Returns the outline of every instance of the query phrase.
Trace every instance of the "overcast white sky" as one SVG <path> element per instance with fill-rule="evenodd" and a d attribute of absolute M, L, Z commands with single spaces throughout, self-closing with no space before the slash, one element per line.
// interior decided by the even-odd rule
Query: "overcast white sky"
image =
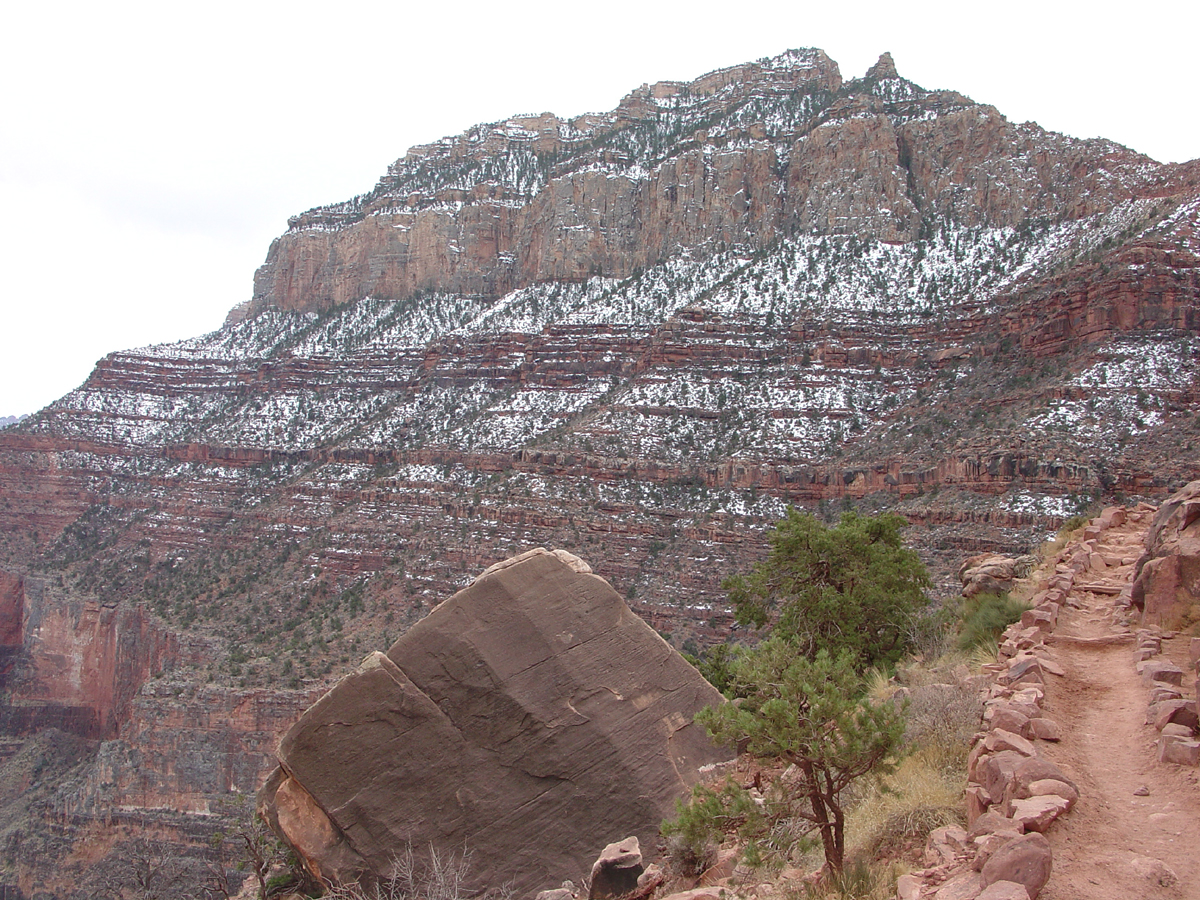
<path fill-rule="evenodd" d="M 81 383 L 98 359 L 114 350 L 188 337 L 218 328 L 227 310 L 250 296 L 253 273 L 290 214 L 366 191 L 408 147 L 518 113 L 550 111 L 565 116 L 613 108 L 626 92 L 644 82 L 693 78 L 714 69 L 801 47 L 821 47 L 839 63 L 844 78 L 861 75 L 884 50 L 893 52 L 900 73 L 926 87 L 954 89 L 996 106 L 1009 117 L 1080 137 L 1105 136 L 1166 162 L 1200 157 L 1194 41 L 1200 32 L 1200 3 L 1167 0 L 1106 15 L 1103 4 L 1042 2 L 752 2 L 428 2 L 182 2 L 60 2 L 8 4 L 0 37 L 0 263 L 0 416 L 32 412 Z"/>

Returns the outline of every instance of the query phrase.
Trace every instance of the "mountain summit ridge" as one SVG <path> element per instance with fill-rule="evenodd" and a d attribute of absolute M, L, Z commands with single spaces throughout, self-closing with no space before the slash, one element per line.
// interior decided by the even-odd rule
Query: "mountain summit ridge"
<path fill-rule="evenodd" d="M 867 72 L 865 78 L 872 79 L 898 78 L 899 76 L 894 60 L 890 52 L 885 52 L 880 55 L 878 60 Z"/>
<path fill-rule="evenodd" d="M 725 245 L 761 249 L 786 235 L 851 233 L 907 243 L 948 220 L 972 227 L 1013 227 L 1036 219 L 1088 216 L 1113 199 L 1136 199 L 1160 185 L 1165 167 L 1114 143 L 1070 139 L 1029 124 L 1014 127 L 997 111 L 951 91 L 929 91 L 899 76 L 887 52 L 862 78 L 845 81 L 836 63 L 821 50 L 807 49 L 708 73 L 690 82 L 646 83 L 625 96 L 615 110 L 562 119 L 550 114 L 514 117 L 411 148 L 368 193 L 294 216 L 256 274 L 252 300 L 232 311 L 230 321 L 267 309 L 318 310 L 366 298 L 402 300 L 424 290 L 448 291 L 492 300 L 530 284 L 602 274 L 619 279 L 685 250 Z"/>

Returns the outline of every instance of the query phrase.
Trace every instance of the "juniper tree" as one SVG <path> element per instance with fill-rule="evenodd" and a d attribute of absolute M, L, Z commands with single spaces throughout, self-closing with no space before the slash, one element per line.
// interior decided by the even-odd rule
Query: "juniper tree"
<path fill-rule="evenodd" d="M 929 602 L 923 593 L 931 581 L 917 553 L 902 546 L 900 533 L 906 522 L 894 513 L 865 518 L 847 510 L 834 528 L 792 507 L 770 534 L 770 554 L 746 576 L 734 575 L 723 583 L 735 607 L 738 623 L 771 628 L 771 633 L 789 640 L 800 652 L 812 659 L 823 648 L 835 656 L 845 649 L 855 654 L 860 672 L 873 666 L 890 667 L 902 658 L 907 649 L 908 626 L 913 616 Z"/>
<path fill-rule="evenodd" d="M 777 834 L 798 819 L 819 833 L 827 865 L 836 874 L 843 869 L 845 818 L 843 792 L 857 779 L 873 771 L 886 771 L 903 733 L 903 716 L 892 704 L 872 705 L 866 700 L 862 672 L 870 666 L 893 666 L 906 650 L 911 617 L 925 604 L 929 578 L 918 556 L 901 545 L 902 517 L 888 514 L 867 518 L 848 511 L 833 529 L 792 507 L 771 534 L 771 553 L 748 574 L 725 580 L 740 623 L 771 628 L 770 636 L 755 648 L 721 652 L 701 665 L 719 676 L 722 689 L 734 702 L 703 710 L 696 718 L 718 742 L 730 745 L 744 743 L 751 755 L 783 759 L 795 766 L 795 777 L 773 784 L 761 815 L 737 816 L 739 834 L 757 856 L 754 833 Z M 698 802 L 663 830 L 679 833 L 685 823 L 694 835 L 704 835 L 720 825 L 710 813 L 718 798 L 727 807 L 727 797 L 697 795 Z"/>
<path fill-rule="evenodd" d="M 833 873 L 843 871 L 845 814 L 842 794 L 852 782 L 872 771 L 886 772 L 903 733 L 903 716 L 892 704 L 871 705 L 864 697 L 864 682 L 856 669 L 854 655 L 844 649 L 836 658 L 823 648 L 810 659 L 783 637 L 776 636 L 736 658 L 730 690 L 739 700 L 703 710 L 696 718 L 717 742 L 732 745 L 745 740 L 750 755 L 782 759 L 796 766 L 796 778 L 779 786 L 779 796 L 763 824 L 768 829 L 777 824 L 770 819 L 800 818 L 819 832 L 826 862 Z"/>

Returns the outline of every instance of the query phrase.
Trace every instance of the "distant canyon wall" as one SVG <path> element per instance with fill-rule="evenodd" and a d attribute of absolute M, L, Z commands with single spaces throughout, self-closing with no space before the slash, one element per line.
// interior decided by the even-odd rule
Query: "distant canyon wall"
<path fill-rule="evenodd" d="M 179 639 L 139 607 L 68 597 L 66 591 L 47 584 L 47 579 L 0 571 L 0 652 L 4 667 L 0 671 L 0 685 L 6 700 L 0 707 L 0 727 L 8 734 L 17 736 L 50 727 L 95 740 L 115 736 L 121 723 L 129 718 L 133 700 L 143 683 L 180 663 Z"/>

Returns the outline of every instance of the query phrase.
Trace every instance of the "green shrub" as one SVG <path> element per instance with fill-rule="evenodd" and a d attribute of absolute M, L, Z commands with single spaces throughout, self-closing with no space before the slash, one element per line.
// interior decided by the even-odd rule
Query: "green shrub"
<path fill-rule="evenodd" d="M 960 615 L 958 646 L 965 651 L 990 641 L 996 641 L 1009 625 L 1019 620 L 1023 612 L 1031 607 L 1026 603 L 1013 598 L 1006 593 L 981 593 L 964 601 Z"/>
<path fill-rule="evenodd" d="M 732 779 L 728 779 L 717 790 L 700 783 L 694 787 L 689 802 L 676 801 L 677 818 L 662 822 L 661 833 L 667 840 L 667 848 L 672 867 L 685 876 L 698 875 L 714 861 L 717 848 L 727 835 L 736 833 L 744 837 L 750 837 L 761 830 L 761 814 L 749 794 Z"/>
<path fill-rule="evenodd" d="M 700 673 L 712 685 L 724 695 L 732 685 L 734 668 L 739 648 L 728 644 L 718 644 L 701 651 L 696 655 L 684 652 L 684 656 Z"/>
<path fill-rule="evenodd" d="M 717 743 L 731 746 L 744 740 L 750 755 L 790 762 L 793 778 L 779 780 L 778 803 L 766 802 L 763 816 L 771 827 L 781 825 L 770 840 L 756 840 L 746 848 L 746 863 L 757 866 L 756 857 L 786 857 L 804 834 L 811 832 L 819 834 L 828 867 L 841 873 L 844 859 L 845 805 L 850 799 L 852 785 L 870 773 L 886 774 L 894 768 L 893 752 L 898 749 L 904 729 L 902 714 L 892 703 L 873 705 L 864 698 L 865 686 L 855 667 L 855 655 L 846 649 L 835 658 L 822 648 L 812 660 L 786 639 L 774 635 L 755 648 L 738 654 L 731 691 L 740 700 L 703 709 L 696 717 Z"/>
<path fill-rule="evenodd" d="M 1066 535 L 1079 529 L 1088 524 L 1090 519 L 1087 515 L 1077 514 L 1067 519 L 1058 530 L 1058 535 Z"/>

